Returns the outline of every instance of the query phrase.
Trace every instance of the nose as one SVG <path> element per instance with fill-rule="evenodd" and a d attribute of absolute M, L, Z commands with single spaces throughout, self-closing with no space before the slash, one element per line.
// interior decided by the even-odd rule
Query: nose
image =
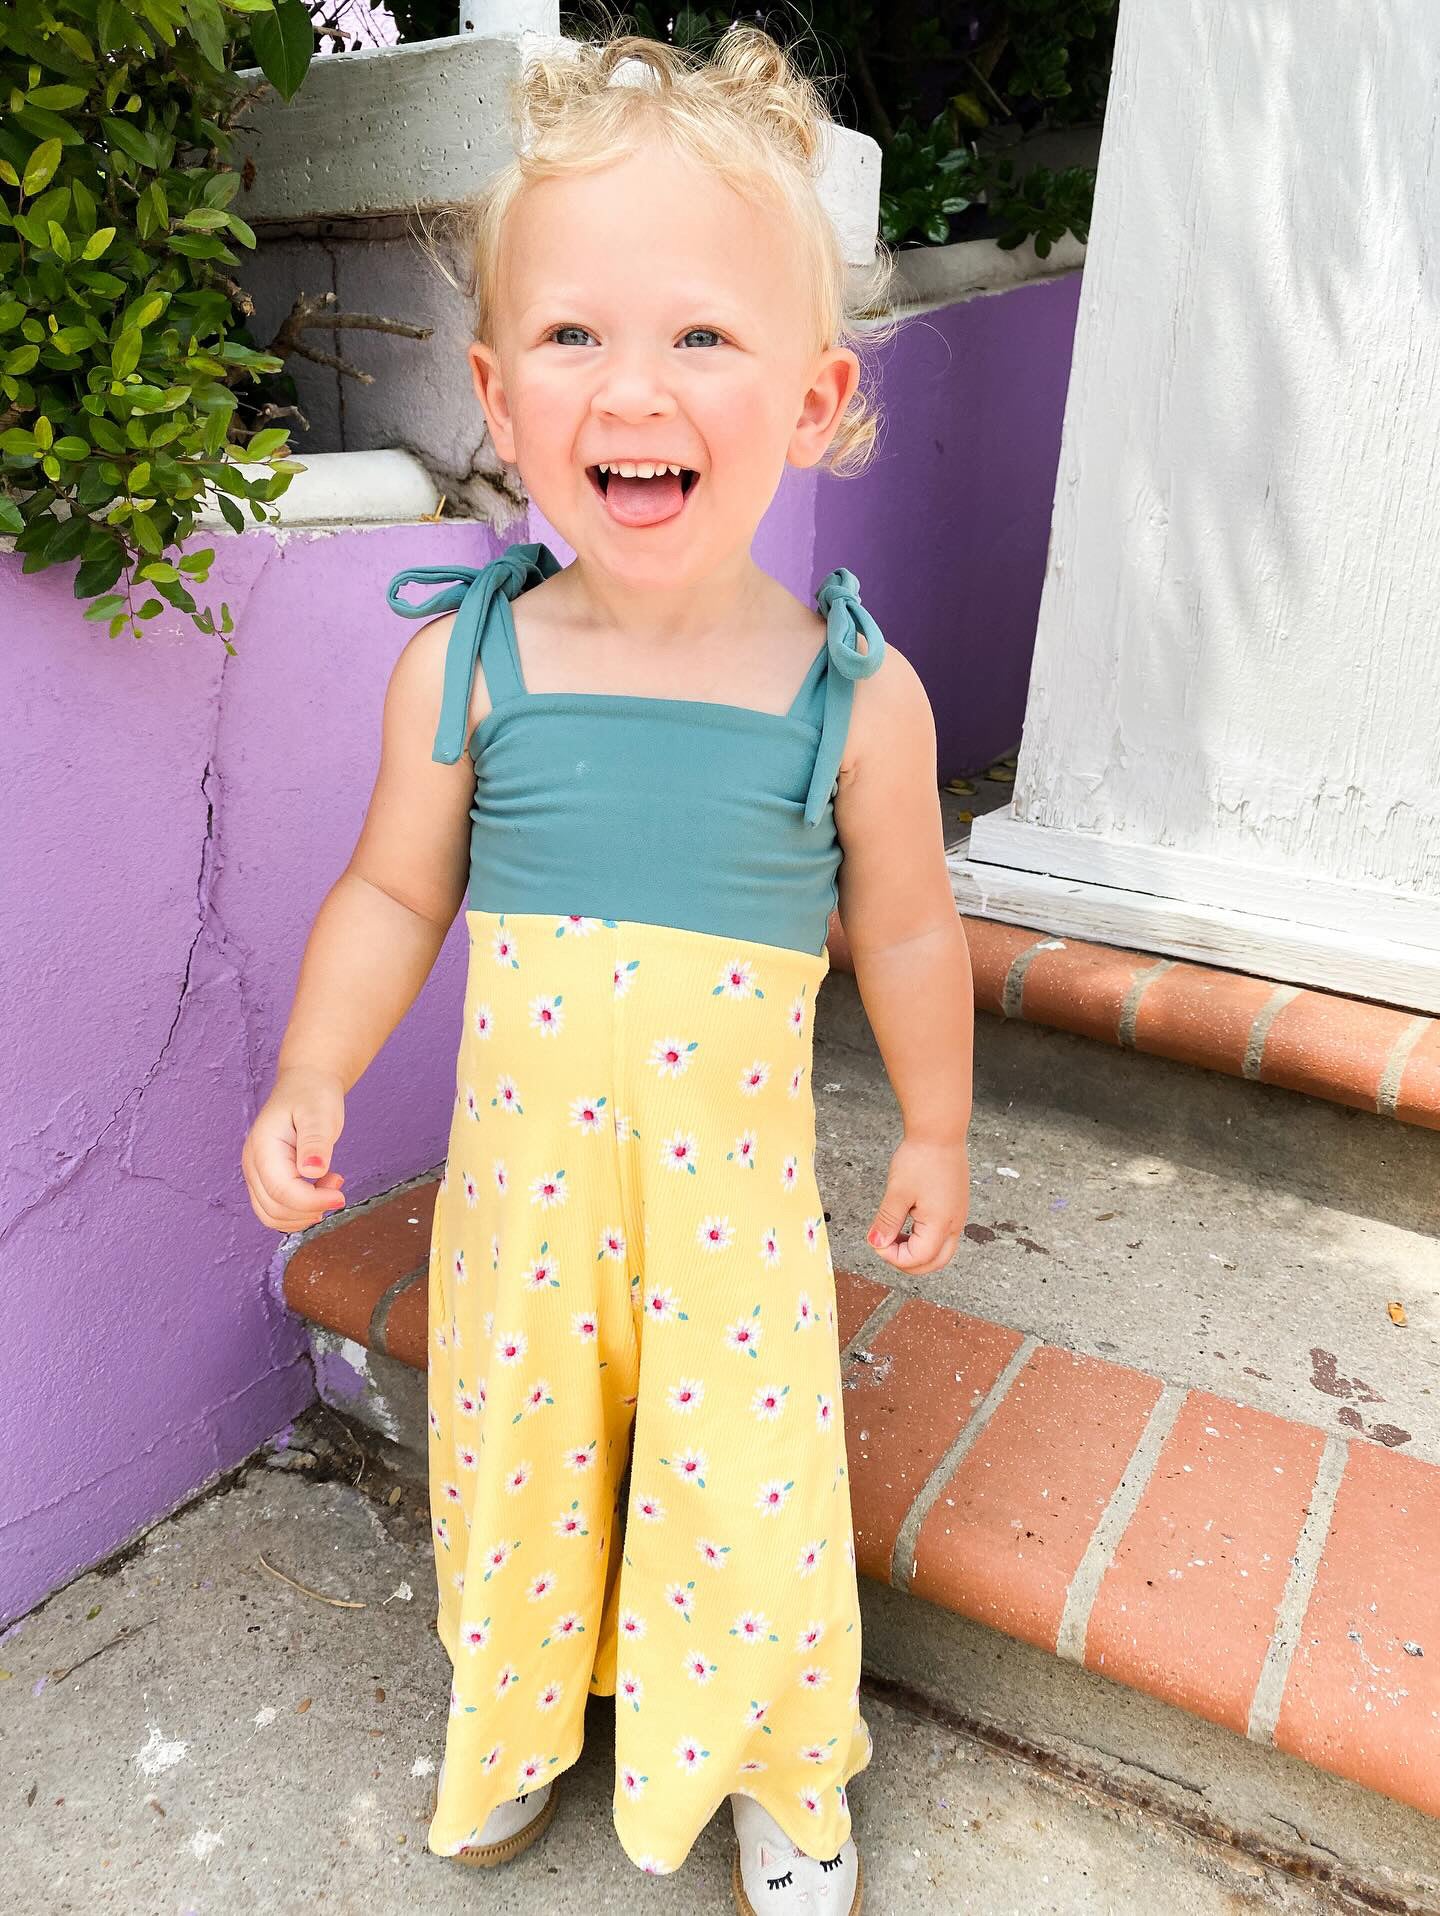
<path fill-rule="evenodd" d="M 591 403 L 595 416 L 634 423 L 672 417 L 677 408 L 653 355 L 636 349 L 628 353 L 607 355 L 607 362 Z"/>

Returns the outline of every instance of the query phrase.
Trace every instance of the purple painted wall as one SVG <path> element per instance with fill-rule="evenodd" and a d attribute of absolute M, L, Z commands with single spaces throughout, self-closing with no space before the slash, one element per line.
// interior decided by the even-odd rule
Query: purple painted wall
<path fill-rule="evenodd" d="M 305 1333 L 278 1298 L 278 1240 L 252 1217 L 238 1153 L 272 1070 L 308 925 L 353 847 L 376 769 L 382 695 L 394 658 L 413 629 L 384 606 L 387 580 L 407 564 L 481 563 L 505 544 L 471 523 L 356 530 L 220 535 L 205 603 L 229 602 L 237 623 L 235 659 L 181 621 L 114 643 L 80 617 L 68 569 L 25 577 L 15 554 L 0 554 L 0 708 L 13 716 L 4 731 L 6 964 L 11 1023 L 0 1056 L 0 1281 L 7 1339 L 0 1403 L 0 1626 L 118 1547 L 278 1431 L 315 1396 Z M 802 597 L 836 563 L 858 573 L 869 605 L 925 677 L 942 723 L 942 772 L 982 763 L 1018 737 L 1044 553 L 1077 284 L 1064 280 L 912 321 L 889 349 L 883 376 L 890 421 L 880 459 L 858 480 L 789 474 L 755 544 L 759 562 Z M 336 1160 L 354 1202 L 441 1160 L 465 964 L 460 921 L 413 1009 L 352 1095 Z M 538 517 L 509 536 L 543 538 L 570 555 Z"/>
<path fill-rule="evenodd" d="M 922 678 L 935 712 L 941 780 L 982 769 L 1020 740 L 1047 549 L 1060 438 L 1082 274 L 1075 273 L 914 317 L 877 355 L 885 423 L 875 460 L 865 473 L 846 481 L 822 479 L 817 502 L 815 561 L 819 574 L 843 563 L 857 575 L 866 604 Z"/>

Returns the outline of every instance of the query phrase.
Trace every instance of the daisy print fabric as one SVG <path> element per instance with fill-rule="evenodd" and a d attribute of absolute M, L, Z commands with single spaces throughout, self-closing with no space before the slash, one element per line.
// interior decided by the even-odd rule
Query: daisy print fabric
<path fill-rule="evenodd" d="M 675 1870 L 729 1791 L 753 1795 L 807 1854 L 833 1856 L 850 1834 L 846 1783 L 870 1758 L 870 1736 L 859 1711 L 860 1629 L 830 1254 L 814 1168 L 813 1009 L 829 956 L 651 924 L 470 909 L 467 989 L 446 1168 L 437 1192 L 429 1267 L 430 1500 L 442 1641 L 454 1666 L 443 1765 L 428 1847 L 444 1856 L 474 1842 L 494 1807 L 560 1774 L 580 1753 L 587 1695 L 615 1696 L 615 1829 L 631 1861 L 654 1874 Z"/>

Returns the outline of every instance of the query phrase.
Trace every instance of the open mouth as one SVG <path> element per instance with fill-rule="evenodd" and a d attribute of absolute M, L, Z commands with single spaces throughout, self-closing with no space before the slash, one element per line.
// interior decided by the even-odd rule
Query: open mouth
<path fill-rule="evenodd" d="M 587 467 L 587 475 L 612 521 L 632 528 L 665 523 L 680 514 L 699 477 L 697 471 L 672 462 L 610 461 Z"/>

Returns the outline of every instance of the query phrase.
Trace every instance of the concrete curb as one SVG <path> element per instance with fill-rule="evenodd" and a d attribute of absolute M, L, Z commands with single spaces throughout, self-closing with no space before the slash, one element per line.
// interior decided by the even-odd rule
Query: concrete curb
<path fill-rule="evenodd" d="M 1433 1815 L 1440 1815 L 1440 1468 L 1090 1356 L 1069 1352 L 850 1272 L 835 1274 L 857 1559 L 861 1572 Z M 284 1270 L 284 1299 L 302 1318 L 420 1371 L 428 1360 L 428 1249 L 437 1182 L 432 1178 L 378 1198 L 300 1239 Z"/>

